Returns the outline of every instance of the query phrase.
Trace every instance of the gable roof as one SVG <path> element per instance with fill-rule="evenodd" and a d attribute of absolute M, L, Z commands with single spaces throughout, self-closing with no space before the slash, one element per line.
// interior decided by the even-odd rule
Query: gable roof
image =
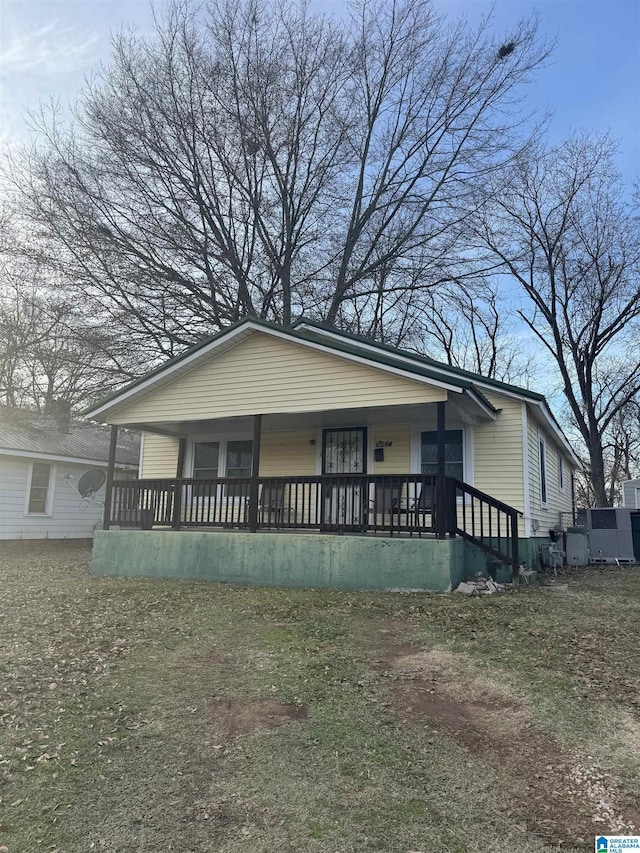
<path fill-rule="evenodd" d="M 72 421 L 66 431 L 53 416 L 21 409 L 1 408 L 0 413 L 0 455 L 19 455 L 87 462 L 91 464 L 107 464 L 109 455 L 110 430 L 84 421 Z M 133 467 L 139 466 L 140 436 L 131 432 L 119 431 L 116 453 L 116 464 Z"/>
<path fill-rule="evenodd" d="M 253 331 L 260 331 L 334 354 L 459 393 L 464 392 L 472 396 L 492 413 L 498 411 L 483 395 L 483 390 L 493 390 L 535 405 L 569 455 L 578 463 L 577 457 L 550 410 L 543 395 L 518 386 L 496 380 L 419 355 L 365 338 L 312 320 L 302 319 L 287 327 L 251 316 L 247 317 L 205 339 L 178 356 L 171 359 L 85 410 L 84 416 L 92 418 L 147 393 L 151 388 L 191 368 L 217 350 L 222 351 L 244 335 Z"/>
<path fill-rule="evenodd" d="M 462 378 L 453 376 L 450 378 L 429 369 L 428 365 L 416 365 L 408 366 L 399 360 L 376 354 L 364 353 L 348 341 L 315 341 L 313 336 L 302 331 L 260 319 L 252 316 L 248 316 L 205 339 L 174 358 L 168 360 L 117 391 L 103 398 L 82 412 L 85 417 L 93 417 L 133 396 L 146 391 L 149 387 L 169 375 L 188 367 L 189 369 L 216 349 L 222 350 L 223 346 L 246 332 L 259 331 L 289 339 L 304 345 L 320 348 L 326 351 L 354 358 L 371 366 L 378 366 L 410 376 L 423 378 L 440 387 L 455 390 L 463 390 L 471 387 L 471 382 Z"/>
<path fill-rule="evenodd" d="M 381 350 L 388 353 L 390 357 L 400 358 L 408 363 L 427 364 L 433 372 L 447 376 L 449 380 L 454 376 L 467 380 L 477 394 L 481 395 L 481 389 L 492 390 L 523 400 L 536 408 L 542 420 L 547 424 L 558 440 L 562 444 L 576 464 L 580 466 L 580 461 L 550 408 L 544 395 L 516 385 L 480 375 L 465 369 L 439 362 L 427 356 L 419 355 L 348 332 L 343 331 L 319 322 L 302 318 L 292 325 L 298 331 L 308 330 L 308 334 L 315 337 L 336 338 L 347 338 L 352 340 L 354 345 L 365 351 Z M 484 398 L 485 403 L 491 404 Z"/>
<path fill-rule="evenodd" d="M 317 321 L 301 318 L 293 324 L 291 328 L 296 331 L 306 333 L 307 337 L 312 336 L 343 338 L 351 341 L 355 347 L 372 351 L 379 351 L 382 355 L 386 354 L 388 358 L 399 358 L 418 365 L 422 365 L 436 375 L 448 375 L 450 382 L 453 377 L 457 377 L 461 382 L 466 380 L 471 385 L 477 384 L 507 392 L 536 401 L 541 401 L 545 399 L 544 395 L 534 392 L 522 387 L 491 378 L 486 377 L 468 370 L 440 362 L 426 355 L 419 355 L 406 350 L 388 345 L 363 336 L 341 330 Z"/>

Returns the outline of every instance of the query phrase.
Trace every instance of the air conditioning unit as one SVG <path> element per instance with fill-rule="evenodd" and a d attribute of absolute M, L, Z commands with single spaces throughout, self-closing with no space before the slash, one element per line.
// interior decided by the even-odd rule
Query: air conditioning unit
<path fill-rule="evenodd" d="M 566 559 L 568 565 L 581 566 L 587 565 L 589 561 L 588 552 L 588 542 L 586 529 L 582 527 L 568 527 L 566 535 Z"/>
<path fill-rule="evenodd" d="M 586 510 L 586 523 L 591 563 L 608 563 L 635 562 L 631 516 L 631 510 L 627 508 L 597 508 Z"/>

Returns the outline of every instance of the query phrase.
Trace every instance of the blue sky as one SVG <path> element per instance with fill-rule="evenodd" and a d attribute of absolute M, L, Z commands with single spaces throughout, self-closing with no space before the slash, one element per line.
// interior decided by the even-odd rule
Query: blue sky
<path fill-rule="evenodd" d="M 530 105 L 541 110 L 550 109 L 553 114 L 549 128 L 550 138 L 555 142 L 577 127 L 609 131 L 620 140 L 619 168 L 630 183 L 640 172 L 640 0 L 540 0 L 536 4 L 525 0 L 496 0 L 494 14 L 497 29 L 507 31 L 517 21 L 535 10 L 539 15 L 543 33 L 559 42 L 549 65 L 540 72 L 530 91 Z M 108 61 L 110 32 L 123 24 L 131 24 L 145 31 L 152 27 L 151 5 L 145 0 L 0 0 L 0 133 L 11 141 L 26 135 L 25 109 L 36 109 L 40 100 L 55 96 L 65 103 L 71 102 L 83 79 L 101 61 Z M 492 4 L 483 0 L 438 0 L 438 5 L 451 16 L 468 15 L 472 22 L 488 12 Z M 326 8 L 340 14 L 345 5 L 339 0 L 324 3 L 312 0 L 314 8 Z"/>
<path fill-rule="evenodd" d="M 640 172 L 640 0 L 497 0 L 493 5 L 496 31 L 507 34 L 517 21 L 537 11 L 543 35 L 558 42 L 548 66 L 540 70 L 529 92 L 528 109 L 552 112 L 547 135 L 555 143 L 572 131 L 583 128 L 609 132 L 619 140 L 618 165 L 629 188 Z M 65 104 L 72 102 L 86 75 L 101 62 L 108 62 L 111 31 L 130 24 L 143 32 L 151 30 L 153 23 L 152 8 L 147 0 L 0 0 L 0 136 L 11 144 L 29 138 L 25 115 L 26 109 L 37 110 L 40 101 L 55 97 Z M 434 0 L 445 13 L 455 18 L 465 14 L 473 23 L 490 11 L 492 3 L 485 0 Z M 530 330 L 516 320 L 513 331 L 543 369 L 546 358 Z M 344 0 L 311 0 L 312 7 L 342 14 L 345 8 Z M 545 389 L 553 397 L 553 388 Z"/>

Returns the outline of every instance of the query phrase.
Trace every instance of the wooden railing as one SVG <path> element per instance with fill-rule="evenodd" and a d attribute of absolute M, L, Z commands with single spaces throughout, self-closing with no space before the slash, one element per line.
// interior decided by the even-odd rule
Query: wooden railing
<path fill-rule="evenodd" d="M 431 533 L 440 537 L 460 535 L 489 554 L 518 570 L 518 511 L 457 479 L 423 475 L 340 475 L 243 478 L 117 480 L 113 483 L 107 523 L 120 526 L 190 528 L 218 527 L 257 530 L 311 529 L 339 533 Z"/>
<path fill-rule="evenodd" d="M 447 478 L 447 484 L 449 513 L 448 532 L 458 534 L 498 560 L 511 566 L 514 578 L 518 577 L 519 567 L 518 517 L 520 513 L 516 509 L 461 481 L 453 478 Z"/>
<path fill-rule="evenodd" d="M 257 506 L 254 513 L 256 529 L 316 529 L 339 532 L 435 532 L 438 478 L 424 475 L 325 475 L 319 476 L 259 477 L 257 481 Z M 245 528 L 251 527 L 251 478 L 181 479 L 155 480 L 118 480 L 113 483 L 108 523 L 123 526 L 209 527 L 214 526 Z"/>

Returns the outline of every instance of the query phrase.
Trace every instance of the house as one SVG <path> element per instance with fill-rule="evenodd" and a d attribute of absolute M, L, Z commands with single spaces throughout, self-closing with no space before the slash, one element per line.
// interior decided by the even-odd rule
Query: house
<path fill-rule="evenodd" d="M 633 510 L 640 509 L 640 478 L 636 478 L 627 481 L 623 481 L 621 485 L 622 495 L 622 506 Z"/>
<path fill-rule="evenodd" d="M 542 395 L 306 320 L 286 327 L 247 317 L 91 407 L 84 415 L 111 426 L 115 436 L 120 427 L 143 432 L 140 478 L 111 484 L 104 527 L 94 542 L 93 571 L 107 573 L 157 574 L 303 586 L 389 587 L 445 589 L 469 571 L 505 567 L 516 573 L 521 562 L 534 567 L 551 532 L 572 522 L 574 474 L 579 461 Z"/>
<path fill-rule="evenodd" d="M 102 521 L 105 490 L 104 486 L 109 455 L 110 437 L 109 430 L 83 422 L 76 422 L 26 410 L 2 407 L 0 411 L 0 539 L 79 538 L 90 538 Z M 138 470 L 140 440 L 138 436 L 122 431 L 119 437 L 115 462 L 116 476 L 135 476 Z M 78 492 L 79 483 L 83 486 L 84 497 Z"/>

